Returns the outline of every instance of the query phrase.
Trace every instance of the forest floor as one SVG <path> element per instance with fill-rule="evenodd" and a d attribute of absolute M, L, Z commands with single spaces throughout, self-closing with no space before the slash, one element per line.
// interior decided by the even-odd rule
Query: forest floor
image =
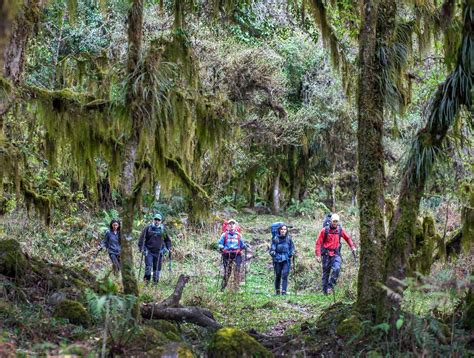
<path fill-rule="evenodd" d="M 321 290 L 321 265 L 316 262 L 314 255 L 315 240 L 322 224 L 323 213 L 317 219 L 306 217 L 284 217 L 267 215 L 239 214 L 233 215 L 240 223 L 243 239 L 252 246 L 247 253 L 243 278 L 238 290 L 220 290 L 222 271 L 221 256 L 217 249 L 217 243 L 220 235 L 221 221 L 216 220 L 214 224 L 198 230 L 179 225 L 174 226 L 172 262 L 165 256 L 161 280 L 156 286 L 145 286 L 140 280 L 141 302 L 160 302 L 172 293 L 180 274 L 188 275 L 190 279 L 183 292 L 181 303 L 188 306 L 198 306 L 210 309 L 220 324 L 277 339 L 291 336 L 290 340 L 282 340 L 282 344 L 289 345 L 285 349 L 294 353 L 300 352 L 302 356 L 336 337 L 326 337 L 326 342 L 319 342 L 315 334 L 322 314 L 332 310 L 342 310 L 355 301 L 358 268 L 345 241 L 342 250 L 343 261 L 341 274 L 334 295 L 324 296 Z M 32 256 L 39 256 L 51 262 L 71 267 L 88 268 L 100 281 L 109 276 L 117 286 L 121 287 L 120 277 L 111 274 L 111 264 L 107 254 L 103 251 L 94 259 L 99 240 L 94 233 L 102 230 L 105 224 L 91 218 L 78 218 L 60 223 L 52 230 L 44 230 L 35 223 L 22 218 L 11 217 L 0 236 L 13 237 L 21 243 L 22 249 Z M 291 269 L 287 296 L 275 296 L 273 283 L 274 277 L 272 262 L 268 250 L 271 238 L 269 227 L 275 221 L 283 221 L 288 224 L 297 250 L 296 260 Z M 25 312 L 23 325 L 33 332 L 22 341 L 17 339 L 17 346 L 43 352 L 76 342 L 74 336 L 82 337 L 84 332 L 75 328 L 61 331 L 63 343 L 42 342 L 44 335 L 29 343 L 36 327 L 45 326 L 46 319 L 40 308 L 38 312 Z M 206 330 L 191 324 L 181 324 L 182 335 L 192 346 L 194 352 L 204 355 L 209 334 Z M 423 293 L 419 294 L 407 292 L 411 311 L 422 315 L 438 297 Z M 344 214 L 342 218 L 342 224 L 358 247 L 356 215 Z M 135 268 L 143 274 L 140 255 L 135 251 Z M 134 244 L 138 238 L 139 230 L 147 224 L 139 221 Z M 54 325 L 47 328 L 54 331 Z"/>

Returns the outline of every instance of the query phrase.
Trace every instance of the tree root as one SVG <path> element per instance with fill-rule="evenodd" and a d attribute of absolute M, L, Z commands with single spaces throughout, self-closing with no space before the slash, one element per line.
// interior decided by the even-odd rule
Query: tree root
<path fill-rule="evenodd" d="M 181 322 L 188 322 L 193 323 L 211 330 L 217 330 L 223 327 L 215 320 L 211 311 L 207 309 L 198 307 L 187 307 L 180 305 L 179 301 L 180 301 L 184 287 L 189 280 L 189 276 L 180 275 L 173 294 L 160 303 L 144 303 L 141 307 L 141 316 L 145 319 L 160 319 L 171 320 Z"/>

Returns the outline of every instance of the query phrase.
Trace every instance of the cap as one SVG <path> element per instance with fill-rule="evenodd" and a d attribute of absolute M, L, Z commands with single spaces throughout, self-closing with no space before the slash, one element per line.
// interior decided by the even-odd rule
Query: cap
<path fill-rule="evenodd" d="M 228 222 L 228 224 L 233 223 L 234 223 L 234 224 L 238 222 L 234 219 L 229 219 Z"/>
<path fill-rule="evenodd" d="M 340 218 L 338 214 L 332 214 L 331 219 L 331 221 L 340 221 Z"/>
<path fill-rule="evenodd" d="M 153 216 L 153 219 L 156 219 L 161 221 L 162 219 L 162 218 L 161 214 L 157 213 Z"/>

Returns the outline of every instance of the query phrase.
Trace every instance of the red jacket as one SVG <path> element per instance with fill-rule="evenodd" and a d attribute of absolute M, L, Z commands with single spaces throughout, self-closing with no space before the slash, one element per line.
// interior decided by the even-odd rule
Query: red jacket
<path fill-rule="evenodd" d="M 330 225 L 329 230 L 328 237 L 324 240 L 325 232 L 325 228 L 321 229 L 318 236 L 315 246 L 315 255 L 319 258 L 321 255 L 321 243 L 324 248 L 330 250 L 334 250 L 338 248 L 340 244 L 339 241 L 339 237 L 338 228 L 332 228 Z M 347 243 L 351 249 L 355 249 L 355 246 L 351 239 L 347 233 L 343 228 L 342 231 L 341 236 Z M 329 256 L 334 256 L 336 252 L 332 251 L 328 251 Z M 325 241 L 323 245 L 323 240 Z"/>

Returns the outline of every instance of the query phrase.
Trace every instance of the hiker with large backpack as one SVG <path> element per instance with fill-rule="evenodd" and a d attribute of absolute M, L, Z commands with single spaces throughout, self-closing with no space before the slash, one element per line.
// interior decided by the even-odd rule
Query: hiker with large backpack
<path fill-rule="evenodd" d="M 283 223 L 279 223 L 276 234 L 272 239 L 272 243 L 270 249 L 270 254 L 273 259 L 273 263 L 275 274 L 275 289 L 276 295 L 287 295 L 288 278 L 291 264 L 291 259 L 295 252 L 294 244 L 290 235 L 289 235 L 287 226 Z"/>
<path fill-rule="evenodd" d="M 331 294 L 335 286 L 340 273 L 342 260 L 341 257 L 341 237 L 345 240 L 355 256 L 356 248 L 350 237 L 340 224 L 340 218 L 338 214 L 327 215 L 324 221 L 323 227 L 319 233 L 315 246 L 315 253 L 318 263 L 322 263 L 322 283 L 324 295 Z"/>
<path fill-rule="evenodd" d="M 116 219 L 112 219 L 109 225 L 109 228 L 106 232 L 102 241 L 101 240 L 99 251 L 105 248 L 107 250 L 113 266 L 113 270 L 114 274 L 118 273 L 121 268 L 120 258 L 121 246 L 121 237 L 120 230 L 121 226 L 119 221 Z"/>
<path fill-rule="evenodd" d="M 153 282 L 156 284 L 159 280 L 161 272 L 163 255 L 171 251 L 171 239 L 166 228 L 162 222 L 162 216 L 159 214 L 155 214 L 153 218 L 153 223 L 144 228 L 140 236 L 138 244 L 139 250 L 143 256 L 145 261 L 145 270 L 144 279 L 146 286 L 151 281 L 153 271 Z"/>
<path fill-rule="evenodd" d="M 237 285 L 240 285 L 240 273 L 242 261 L 242 251 L 246 250 L 248 246 L 241 236 L 240 230 L 235 219 L 231 219 L 224 224 L 222 234 L 219 241 L 218 246 L 222 256 L 222 260 L 224 268 L 224 274 L 221 286 L 221 290 L 225 290 L 231 275 L 233 266 L 235 265 L 234 274 L 234 278 Z"/>

